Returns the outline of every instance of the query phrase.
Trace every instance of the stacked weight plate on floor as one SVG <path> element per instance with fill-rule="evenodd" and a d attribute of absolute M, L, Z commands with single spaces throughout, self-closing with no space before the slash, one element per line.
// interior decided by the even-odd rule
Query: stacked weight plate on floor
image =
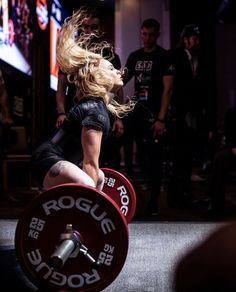
<path fill-rule="evenodd" d="M 50 189 L 35 197 L 29 204 L 20 217 L 16 228 L 15 241 L 16 254 L 22 268 L 25 273 L 32 282 L 43 291 L 92 291 L 96 292 L 105 289 L 119 274 L 126 260 L 128 249 L 128 233 L 127 222 L 119 207 L 110 196 L 93 188 L 88 187 L 76 184 L 65 184 Z"/>

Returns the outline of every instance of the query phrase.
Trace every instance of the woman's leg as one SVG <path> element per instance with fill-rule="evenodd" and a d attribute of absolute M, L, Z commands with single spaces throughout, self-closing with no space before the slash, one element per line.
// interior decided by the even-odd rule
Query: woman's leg
<path fill-rule="evenodd" d="M 95 187 L 95 184 L 91 177 L 89 176 L 81 169 L 74 164 L 70 162 L 66 161 L 63 160 L 56 163 L 50 168 L 44 179 L 43 184 L 44 189 L 46 190 L 54 186 L 61 184 L 70 183 L 74 183 L 83 184 L 88 186 Z M 102 173 L 101 176 L 101 182 L 99 185 L 99 189 L 100 189 L 101 183 L 103 188 L 104 178 L 103 179 L 103 183 L 102 180 Z"/>

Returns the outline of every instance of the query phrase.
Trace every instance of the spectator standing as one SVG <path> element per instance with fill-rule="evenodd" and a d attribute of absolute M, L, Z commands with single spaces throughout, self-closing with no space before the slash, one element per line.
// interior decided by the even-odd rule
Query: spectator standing
<path fill-rule="evenodd" d="M 143 43 L 143 47 L 129 54 L 125 67 L 126 71 L 124 78 L 125 85 L 134 76 L 134 97 L 137 101 L 134 111 L 124 120 L 125 128 L 124 143 L 125 165 L 127 174 L 132 176 L 132 168 L 133 146 L 135 141 L 137 148 L 138 158 L 138 162 L 141 168 L 142 173 L 149 179 L 151 188 L 150 197 L 146 211 L 148 215 L 158 215 L 158 200 L 162 179 L 163 135 L 166 129 L 165 125 L 167 112 L 171 96 L 172 74 L 169 70 L 169 67 L 167 50 L 156 43 L 160 34 L 160 23 L 155 19 L 150 18 L 143 21 L 141 28 L 141 38 Z"/>
<path fill-rule="evenodd" d="M 0 185 L 0 189 L 2 192 L 2 175 L 3 177 L 2 170 L 2 163 L 4 156 L 4 152 L 6 145 L 6 131 L 13 123 L 13 121 L 10 113 L 10 109 L 8 96 L 6 88 L 5 83 L 1 69 L 0 70 L 0 163 L 1 167 L 0 174 L 1 180 Z"/>
<path fill-rule="evenodd" d="M 184 27 L 180 37 L 180 41 L 176 48 L 170 50 L 170 55 L 172 67 L 174 75 L 174 83 L 170 109 L 169 132 L 170 158 L 172 163 L 172 167 L 167 195 L 170 206 L 179 206 L 184 207 L 192 203 L 192 190 L 191 179 L 193 162 L 193 158 L 200 159 L 204 152 L 204 148 L 207 144 L 207 140 L 213 126 L 212 112 L 208 109 L 214 108 L 211 97 L 214 91 L 211 87 L 209 81 L 211 77 L 209 71 L 209 64 L 202 48 L 200 30 L 198 25 L 190 24 Z"/>
<path fill-rule="evenodd" d="M 225 212 L 225 198 L 227 183 L 228 183 L 229 173 L 230 170 L 235 169 L 236 165 L 236 106 L 235 106 L 228 109 L 225 116 L 224 128 L 225 138 L 225 147 L 216 153 L 214 157 L 213 164 L 210 175 L 209 185 L 210 207 L 207 213 L 208 216 L 214 218 L 223 217 Z"/>
<path fill-rule="evenodd" d="M 9 125 L 13 124 L 13 121 L 10 112 L 9 100 L 5 84 L 3 76 L 1 69 L 0 70 L 0 100 L 1 118 L 1 124 L 4 125 Z"/>

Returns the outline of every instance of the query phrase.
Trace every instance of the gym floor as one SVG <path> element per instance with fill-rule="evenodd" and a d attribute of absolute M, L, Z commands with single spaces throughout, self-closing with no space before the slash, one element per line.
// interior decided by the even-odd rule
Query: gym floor
<path fill-rule="evenodd" d="M 192 223 L 180 222 L 182 223 L 174 222 L 141 222 L 133 222 L 129 224 L 129 245 L 127 257 L 121 271 L 112 283 L 100 292 L 118 292 L 122 291 L 131 292 L 175 292 L 174 286 L 175 280 L 175 272 L 176 266 L 181 258 L 191 249 L 221 225 L 223 223 L 196 222 Z M 23 272 L 22 267 L 16 257 L 14 246 L 14 237 L 17 220 L 11 219 L 6 220 L 0 220 L 0 269 L 1 291 L 22 291 L 26 292 L 39 291 L 32 284 Z"/>
<path fill-rule="evenodd" d="M 221 225 L 234 219 L 236 215 L 236 180 L 234 174 L 230 180 L 227 188 L 226 215 L 222 220 L 216 222 L 205 218 L 204 214 L 207 208 L 207 176 L 202 176 L 203 180 L 196 180 L 196 175 L 193 184 L 193 195 L 200 203 L 192 205 L 187 208 L 172 208 L 168 206 L 166 199 L 166 186 L 164 183 L 160 198 L 160 214 L 154 217 L 146 216 L 145 211 L 149 195 L 149 186 L 143 180 L 136 178 L 131 180 L 136 192 L 137 200 L 136 212 L 132 221 L 129 225 L 129 252 L 124 266 L 121 272 L 111 285 L 104 290 L 104 292 L 132 291 L 165 292 L 173 292 L 175 269 L 179 259 L 187 253 L 189 249 L 196 245 L 210 233 Z M 0 255 L 1 259 L 0 270 L 1 287 L 6 291 L 17 290 L 21 286 L 23 291 L 36 291 L 26 279 L 16 258 L 14 246 L 14 237 L 17 220 L 32 198 L 37 195 L 37 190 L 28 190 L 18 189 L 2 196 L 0 202 Z M 193 174 L 198 175 L 198 170 Z"/>

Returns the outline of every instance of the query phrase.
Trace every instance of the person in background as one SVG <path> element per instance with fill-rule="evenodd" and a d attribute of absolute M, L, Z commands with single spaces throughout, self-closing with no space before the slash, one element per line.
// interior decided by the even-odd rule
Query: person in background
<path fill-rule="evenodd" d="M 117 91 L 123 86 L 123 82 L 121 72 L 115 69 L 111 63 L 103 57 L 102 53 L 104 49 L 111 46 L 106 42 L 102 41 L 94 43 L 93 39 L 99 37 L 98 32 L 89 34 L 82 33 L 75 35 L 83 26 L 83 20 L 88 17 L 88 11 L 81 9 L 65 20 L 57 45 L 57 61 L 62 71 L 68 76 L 68 80 L 75 84 L 77 101 L 74 107 L 71 108 L 64 121 L 53 136 L 34 150 L 32 154 L 32 172 L 36 179 L 45 190 L 62 183 L 77 183 L 82 184 L 102 190 L 104 182 L 104 174 L 100 168 L 99 159 L 102 143 L 109 133 L 110 123 L 109 112 L 118 117 L 122 117 L 133 108 L 133 101 L 122 105 L 118 104 L 109 93 L 116 95 Z"/>
<path fill-rule="evenodd" d="M 211 292 L 216 291 L 223 292 L 236 291 L 236 253 L 235 249 L 236 241 L 236 221 L 231 221 L 217 227 L 205 238 L 199 242 L 192 248 L 186 252 L 186 254 L 182 256 L 176 266 L 174 273 L 174 283 L 173 291 L 178 292 Z"/>
<path fill-rule="evenodd" d="M 125 165 L 127 174 L 131 176 L 133 171 L 132 167 L 133 147 L 135 141 L 137 147 L 138 159 L 138 163 L 141 169 L 142 175 L 147 177 L 150 182 L 150 196 L 146 212 L 149 215 L 157 215 L 159 211 L 158 201 L 162 180 L 163 144 L 163 135 L 166 130 L 166 122 L 168 107 L 170 102 L 173 78 L 170 65 L 168 61 L 168 51 L 156 43 L 160 35 L 160 23 L 155 19 L 150 18 L 143 21 L 141 28 L 141 38 L 143 43 L 143 47 L 129 54 L 125 67 L 126 73 L 124 77 L 124 83 L 127 84 L 134 76 L 134 97 L 137 102 L 134 111 L 126 117 L 124 121 L 125 127 L 124 143 Z"/>
<path fill-rule="evenodd" d="M 13 123 L 13 119 L 12 119 L 10 111 L 9 100 L 3 76 L 1 68 L 0 69 L 0 163 L 2 167 L 2 162 L 4 158 L 4 153 L 6 146 L 6 137 L 7 139 L 6 131 Z M 0 175 L 1 179 L 0 186 L 0 190 L 2 193 L 2 168 L 1 166 Z"/>
<path fill-rule="evenodd" d="M 0 70 L 0 101 L 1 119 L 1 124 L 4 125 L 12 125 L 13 123 L 13 122 L 10 111 L 9 100 L 3 76 L 1 69 Z"/>
<path fill-rule="evenodd" d="M 224 217 L 225 213 L 225 209 L 226 189 L 229 177 L 229 171 L 236 168 L 236 105 L 228 109 L 225 115 L 224 127 L 225 145 L 222 149 L 215 154 L 211 171 L 210 170 L 209 189 L 210 205 L 206 215 L 209 217 L 216 218 Z"/>
<path fill-rule="evenodd" d="M 122 121 L 117 117 L 111 116 L 111 122 L 112 126 L 110 132 L 109 138 L 103 146 L 100 161 L 103 166 L 107 163 L 110 167 L 119 170 L 120 166 L 120 149 L 122 145 L 122 141 L 121 137 L 123 134 L 124 129 Z M 69 82 L 65 73 L 59 68 L 58 81 L 58 86 L 56 94 L 56 103 L 57 113 L 56 128 L 59 128 L 63 122 L 69 109 L 73 106 L 76 100 L 76 88 L 73 84 Z M 103 19 L 100 13 L 97 9 L 89 7 L 85 7 L 88 12 L 88 16 L 83 20 L 83 24 L 81 28 L 80 28 L 82 32 L 88 35 L 95 33 L 99 33 L 99 38 L 94 37 L 94 42 L 98 42 L 101 39 L 105 39 L 104 27 L 103 23 Z M 114 52 L 110 52 L 109 49 L 104 49 L 103 56 L 112 63 L 115 69 L 121 70 L 121 62 L 119 56 Z M 120 88 L 116 93 L 114 99 L 118 102 L 122 104 L 123 102 L 123 88 Z"/>
<path fill-rule="evenodd" d="M 214 126 L 212 110 L 214 107 L 214 90 L 210 85 L 210 77 L 211 79 L 210 66 L 207 57 L 203 49 L 200 30 L 199 26 L 195 24 L 189 24 L 184 27 L 181 33 L 179 44 L 169 52 L 174 75 L 174 81 L 173 90 L 170 107 L 168 127 L 170 151 L 170 160 L 172 164 L 167 192 L 167 199 L 170 206 L 175 207 L 189 207 L 195 200 L 192 194 L 192 180 L 191 182 L 193 163 L 194 159 L 201 165 L 202 159 L 207 144 Z"/>

